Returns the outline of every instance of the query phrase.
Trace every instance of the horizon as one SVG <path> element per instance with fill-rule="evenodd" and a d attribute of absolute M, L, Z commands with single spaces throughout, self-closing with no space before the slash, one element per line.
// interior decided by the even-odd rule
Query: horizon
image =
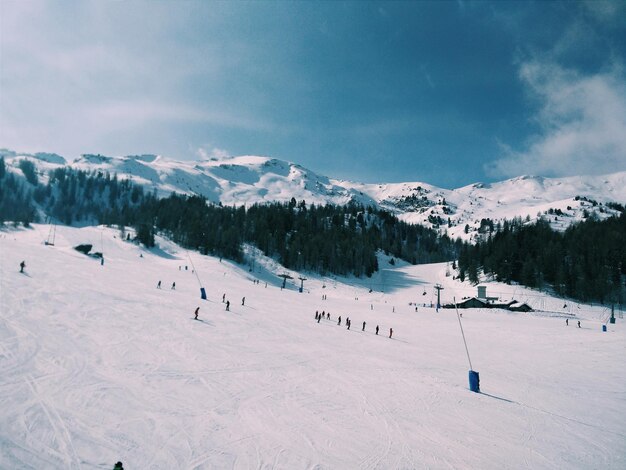
<path fill-rule="evenodd" d="M 263 158 L 280 161 L 302 167 L 307 170 L 313 171 L 317 174 L 339 182 L 372 185 L 390 185 L 408 183 L 423 183 L 444 190 L 453 191 L 475 185 L 488 185 L 502 183 L 512 180 L 522 180 L 527 178 L 549 180 L 561 180 L 571 178 L 581 178 L 606 177 L 626 172 L 626 169 L 603 173 L 575 174 L 563 176 L 545 176 L 537 174 L 524 173 L 498 179 L 482 180 L 473 181 L 459 186 L 449 187 L 437 185 L 425 180 L 375 181 L 367 182 L 349 178 L 343 178 L 330 174 L 322 174 L 295 161 L 284 160 L 265 155 L 221 155 L 199 156 L 195 159 L 178 159 L 165 155 L 144 153 L 121 155 L 108 155 L 101 153 L 83 153 L 73 158 L 53 152 L 22 152 L 0 147 L 0 158 L 11 158 L 28 157 L 41 160 L 40 156 L 55 156 L 63 158 L 66 165 L 72 165 L 85 156 L 94 156 L 115 159 L 121 159 L 143 157 L 153 157 L 173 162 L 188 163 L 210 161 L 222 163 L 244 158 Z M 143 162 L 149 165 L 152 161 Z"/>
<path fill-rule="evenodd" d="M 182 161 L 241 155 L 257 155 L 289 161 L 334 178 L 368 183 L 422 181 L 444 188 L 456 188 L 479 182 L 489 183 L 523 175 L 554 177 L 607 174 L 626 170 L 626 52 L 624 15 L 626 4 L 619 2 L 417 2 L 256 3 L 148 2 L 119 3 L 0 2 L 0 48 L 3 65 L 0 71 L 0 146 L 26 153 L 57 153 L 70 161 L 82 154 L 125 155 L 155 154 Z"/>

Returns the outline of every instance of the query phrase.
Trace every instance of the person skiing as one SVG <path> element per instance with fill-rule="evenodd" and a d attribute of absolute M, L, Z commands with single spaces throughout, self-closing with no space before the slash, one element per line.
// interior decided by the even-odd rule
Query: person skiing
<path fill-rule="evenodd" d="M 245 304 L 245 295 L 242 299 L 242 306 L 246 305 Z"/>
<path fill-rule="evenodd" d="M 22 261 L 20 264 L 20 273 L 23 273 L 24 272 L 24 268 L 26 267 L 25 261 Z"/>
<path fill-rule="evenodd" d="M 376 329 L 376 333 L 374 334 L 378 335 L 379 331 L 379 327 L 377 324 Z"/>
<path fill-rule="evenodd" d="M 222 303 L 226 302 L 225 301 L 225 294 L 224 292 L 222 299 Z"/>
<path fill-rule="evenodd" d="M 315 313 L 315 317 L 316 321 L 319 315 L 319 313 L 317 310 Z"/>
<path fill-rule="evenodd" d="M 120 461 L 119 461 L 114 465 L 113 470 L 124 470 L 123 465 L 124 464 Z"/>
<path fill-rule="evenodd" d="M 171 290 L 175 290 L 176 285 L 174 281 L 172 284 Z"/>
<path fill-rule="evenodd" d="M 365 329 L 366 323 L 364 320 L 362 326 L 362 331 L 366 330 Z"/>
<path fill-rule="evenodd" d="M 330 320 L 331 320 L 330 313 L 327 313 L 327 319 Z"/>
<path fill-rule="evenodd" d="M 321 317 L 321 315 L 319 315 L 317 319 L 317 323 L 320 323 Z"/>
<path fill-rule="evenodd" d="M 159 280 L 157 285 L 157 289 L 161 289 L 161 280 Z"/>
<path fill-rule="evenodd" d="M 227 299 L 226 304 L 226 311 L 229 311 L 230 303 Z"/>
<path fill-rule="evenodd" d="M 566 326 L 568 326 L 568 320 L 566 317 Z"/>
<path fill-rule="evenodd" d="M 578 328 L 581 328 L 581 325 L 579 320 L 577 323 Z"/>
<path fill-rule="evenodd" d="M 392 338 L 393 330 L 394 329 L 390 328 L 389 337 L 390 338 Z"/>
<path fill-rule="evenodd" d="M 349 316 L 346 320 L 347 329 L 349 330 L 350 328 L 351 322 L 349 318 Z"/>
<path fill-rule="evenodd" d="M 196 321 L 198 319 L 199 307 L 197 307 L 195 311 L 195 317 Z"/>
<path fill-rule="evenodd" d="M 341 326 L 339 325 L 341 325 L 341 316 L 338 317 L 338 321 L 337 325 Z"/>

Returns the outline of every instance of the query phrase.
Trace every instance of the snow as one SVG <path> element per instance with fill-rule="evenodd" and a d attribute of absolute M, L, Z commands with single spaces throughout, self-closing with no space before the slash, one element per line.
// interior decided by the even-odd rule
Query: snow
<path fill-rule="evenodd" d="M 434 227 L 454 238 L 459 237 L 466 240 L 475 240 L 481 219 L 491 219 L 494 224 L 517 217 L 533 221 L 544 216 L 555 229 L 564 230 L 575 222 L 582 221 L 586 210 L 601 219 L 618 214 L 615 210 L 600 205 L 611 201 L 626 205 L 626 172 L 617 172 L 609 175 L 554 178 L 523 176 L 491 184 L 477 183 L 456 189 L 444 189 L 421 182 L 367 184 L 333 179 L 316 173 L 292 162 L 261 156 L 242 156 L 196 161 L 178 161 L 161 156 L 147 155 L 119 157 L 85 154 L 69 165 L 74 169 L 107 171 L 147 187 L 149 191 L 156 189 L 159 196 L 166 197 L 173 192 L 202 195 L 211 202 L 237 206 L 271 202 L 287 202 L 294 198 L 318 205 L 331 204 L 343 205 L 352 201 L 368 206 L 378 206 L 395 214 L 404 221 Z M 62 157 L 48 158 L 23 155 L 7 150 L 3 150 L 10 172 L 21 174 L 18 160 L 29 157 L 39 169 L 42 182 L 47 182 L 45 171 L 67 165 Z M 435 226 L 428 216 L 440 217 L 444 224 Z M 576 195 L 596 201 L 597 206 L 583 200 L 575 201 Z M 560 210 L 562 215 L 549 215 L 550 209 Z M 416 197 L 420 201 L 416 208 L 412 205 Z"/>
<path fill-rule="evenodd" d="M 473 368 L 481 374 L 481 395 L 468 391 L 468 361 L 454 310 L 432 310 L 434 282 L 443 284 L 442 302 L 475 294 L 477 288 L 446 277 L 446 264 L 413 266 L 397 261 L 394 267 L 381 258 L 382 271 L 370 279 L 337 279 L 305 273 L 305 291 L 299 294 L 293 281 L 280 290 L 282 269 L 256 252 L 254 270 L 186 251 L 160 238 L 159 248 L 150 251 L 120 239 L 119 231 L 101 227 L 58 227 L 54 246 L 43 245 L 49 227 L 36 224 L 33 229 L 0 231 L 0 468 L 110 468 L 120 459 L 127 468 L 162 468 L 393 469 L 397 468 L 514 469 L 520 468 L 619 469 L 626 468 L 626 382 L 624 322 L 620 317 L 602 333 L 607 308 L 573 303 L 517 286 L 487 283 L 487 293 L 544 307 L 542 312 L 522 313 L 476 309 L 464 310 L 462 320 Z M 105 264 L 77 252 L 71 247 L 86 242 L 105 255 Z M 209 297 L 202 302 L 192 262 Z M 331 312 L 332 320 L 314 321 L 315 310 Z M 231 311 L 226 313 L 221 294 L 231 301 Z M 18 273 L 21 260 L 26 260 L 26 274 Z M 200 305 L 200 321 L 193 320 L 193 311 Z M 344 327 L 346 316 L 353 320 L 350 332 Z M 378 337 L 373 332 L 377 323 L 382 329 Z"/>

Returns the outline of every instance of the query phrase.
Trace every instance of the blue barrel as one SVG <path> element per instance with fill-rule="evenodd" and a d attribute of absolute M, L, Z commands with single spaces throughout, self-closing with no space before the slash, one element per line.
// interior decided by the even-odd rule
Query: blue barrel
<path fill-rule="evenodd" d="M 469 373 L 469 385 L 470 391 L 477 392 L 475 393 L 480 393 L 479 378 L 479 373 L 475 371 L 470 370 Z"/>
<path fill-rule="evenodd" d="M 607 331 L 607 327 L 604 323 L 602 326 L 602 331 L 605 332 Z"/>
<path fill-rule="evenodd" d="M 201 294 L 201 299 L 206 300 L 207 298 L 205 289 L 202 287 L 200 288 Z"/>

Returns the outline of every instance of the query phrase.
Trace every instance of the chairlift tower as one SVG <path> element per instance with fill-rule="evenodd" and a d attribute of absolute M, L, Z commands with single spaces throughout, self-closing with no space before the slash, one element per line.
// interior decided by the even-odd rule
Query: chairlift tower
<path fill-rule="evenodd" d="M 299 292 L 302 293 L 303 291 L 303 282 L 308 279 L 303 277 L 298 277 L 298 278 L 301 282 L 301 287 L 300 285 Z"/>
<path fill-rule="evenodd" d="M 282 274 L 278 276 L 283 278 L 283 282 L 281 288 L 282 289 L 284 289 L 286 287 L 286 283 L 287 279 L 293 279 L 293 277 L 288 274 L 284 273 L 286 274 Z"/>
<path fill-rule="evenodd" d="M 440 298 L 440 292 L 445 288 L 438 283 L 434 286 L 435 291 L 436 289 L 437 291 L 437 301 L 436 310 L 438 311 L 440 307 L 441 309 Z"/>

